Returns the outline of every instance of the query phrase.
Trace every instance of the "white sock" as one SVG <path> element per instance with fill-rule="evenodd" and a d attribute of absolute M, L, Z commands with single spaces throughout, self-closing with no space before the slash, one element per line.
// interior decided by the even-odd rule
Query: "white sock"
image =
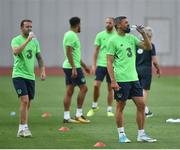
<path fill-rule="evenodd" d="M 98 105 L 98 103 L 97 102 L 93 102 L 92 104 L 92 108 L 96 108 Z"/>
<path fill-rule="evenodd" d="M 19 131 L 23 130 L 28 129 L 28 125 L 26 124 L 19 124 Z"/>
<path fill-rule="evenodd" d="M 24 124 L 24 129 L 28 129 L 28 125 L 26 124 Z"/>
<path fill-rule="evenodd" d="M 76 111 L 76 117 L 79 117 L 83 115 L 82 110 L 82 108 L 77 108 Z"/>
<path fill-rule="evenodd" d="M 64 119 L 68 120 L 69 118 L 70 120 L 70 111 L 64 111 Z"/>
<path fill-rule="evenodd" d="M 119 127 L 121 128 L 117 128 L 119 136 L 123 134 L 125 134 L 124 127 Z"/>
<path fill-rule="evenodd" d="M 112 112 L 112 106 L 108 106 L 107 108 L 107 112 Z"/>
<path fill-rule="evenodd" d="M 144 134 L 144 129 L 140 129 L 142 130 L 138 130 L 138 136 L 140 136 Z"/>
<path fill-rule="evenodd" d="M 147 114 L 149 111 L 149 109 L 146 105 L 145 107 L 145 113 Z"/>

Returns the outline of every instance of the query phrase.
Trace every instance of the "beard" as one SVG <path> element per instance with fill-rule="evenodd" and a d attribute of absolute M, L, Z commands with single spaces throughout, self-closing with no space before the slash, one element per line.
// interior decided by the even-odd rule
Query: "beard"
<path fill-rule="evenodd" d="M 130 33 L 131 29 L 130 30 L 129 24 L 128 27 L 123 31 L 126 33 Z"/>
<path fill-rule="evenodd" d="M 30 30 L 26 31 L 24 31 L 23 34 L 27 37 L 28 37 L 30 32 L 32 31 Z"/>
<path fill-rule="evenodd" d="M 29 36 L 29 32 L 23 32 L 24 36 L 27 37 Z"/>
<path fill-rule="evenodd" d="M 81 28 L 79 26 L 78 31 L 79 34 L 81 32 Z"/>
<path fill-rule="evenodd" d="M 113 27 L 106 26 L 106 30 L 108 31 L 112 31 L 113 29 Z"/>

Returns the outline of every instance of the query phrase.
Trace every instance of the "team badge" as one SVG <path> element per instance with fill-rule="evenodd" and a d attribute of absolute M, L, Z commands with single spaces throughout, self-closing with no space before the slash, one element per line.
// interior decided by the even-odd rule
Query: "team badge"
<path fill-rule="evenodd" d="M 17 89 L 17 93 L 20 94 L 22 93 L 22 90 L 21 89 Z"/>
<path fill-rule="evenodd" d="M 143 49 L 138 49 L 137 52 L 138 54 L 142 54 L 143 53 Z"/>
<path fill-rule="evenodd" d="M 82 78 L 81 81 L 83 83 L 85 83 L 85 78 Z"/>
<path fill-rule="evenodd" d="M 121 93 L 117 93 L 117 97 L 120 99 L 122 96 L 122 94 Z"/>

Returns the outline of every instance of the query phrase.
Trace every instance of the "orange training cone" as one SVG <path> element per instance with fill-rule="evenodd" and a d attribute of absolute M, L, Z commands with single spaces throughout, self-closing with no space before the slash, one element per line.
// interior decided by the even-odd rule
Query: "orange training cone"
<path fill-rule="evenodd" d="M 106 145 L 106 144 L 102 142 L 98 142 L 93 146 L 98 147 L 105 147 Z"/>
<path fill-rule="evenodd" d="M 68 127 L 62 127 L 58 129 L 58 130 L 62 132 L 66 132 L 70 130 Z"/>
<path fill-rule="evenodd" d="M 46 118 L 51 117 L 51 114 L 48 112 L 44 112 L 41 116 L 41 117 Z"/>

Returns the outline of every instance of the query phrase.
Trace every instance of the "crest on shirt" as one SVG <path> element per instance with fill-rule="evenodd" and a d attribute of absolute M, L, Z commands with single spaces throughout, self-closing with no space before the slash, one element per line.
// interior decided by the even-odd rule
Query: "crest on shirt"
<path fill-rule="evenodd" d="M 138 49 L 137 52 L 138 54 L 142 54 L 143 53 L 143 49 Z"/>

